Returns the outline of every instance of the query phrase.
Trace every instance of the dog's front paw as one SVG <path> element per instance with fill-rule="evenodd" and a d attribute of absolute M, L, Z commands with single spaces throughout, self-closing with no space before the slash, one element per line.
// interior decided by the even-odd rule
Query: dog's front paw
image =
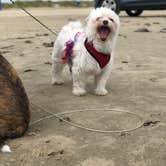
<path fill-rule="evenodd" d="M 104 96 L 108 94 L 108 91 L 105 89 L 95 89 L 95 94 L 97 95 Z"/>
<path fill-rule="evenodd" d="M 72 92 L 74 95 L 79 96 L 84 96 L 86 94 L 86 90 L 81 88 L 74 88 Z"/>
<path fill-rule="evenodd" d="M 52 78 L 51 84 L 54 85 L 61 85 L 65 82 L 61 79 Z"/>

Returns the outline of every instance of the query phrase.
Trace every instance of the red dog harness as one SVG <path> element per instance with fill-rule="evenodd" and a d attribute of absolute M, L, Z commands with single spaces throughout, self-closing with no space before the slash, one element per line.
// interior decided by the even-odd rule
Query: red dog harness
<path fill-rule="evenodd" d="M 111 55 L 109 54 L 104 54 L 100 52 L 97 51 L 93 46 L 92 42 L 90 42 L 88 43 L 86 38 L 84 45 L 85 45 L 85 47 L 91 56 L 98 62 L 99 66 L 103 69 L 109 62 Z"/>
<path fill-rule="evenodd" d="M 97 51 L 93 46 L 92 42 L 87 42 L 88 40 L 86 39 L 84 43 L 85 47 L 89 53 L 98 63 L 101 69 L 102 67 L 102 69 L 109 63 L 111 55 L 112 54 L 105 54 Z M 63 63 L 68 63 L 70 68 L 70 72 L 71 71 L 72 65 L 72 58 L 73 48 L 75 44 L 77 41 L 78 37 L 82 34 L 81 32 L 77 32 L 75 36 L 74 35 L 74 40 L 70 40 L 65 43 L 65 48 L 62 54 L 62 57 Z"/>

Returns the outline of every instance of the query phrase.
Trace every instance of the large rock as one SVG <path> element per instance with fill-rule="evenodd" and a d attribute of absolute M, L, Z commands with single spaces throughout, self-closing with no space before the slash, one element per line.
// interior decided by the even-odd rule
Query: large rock
<path fill-rule="evenodd" d="M 29 101 L 26 93 L 22 83 L 16 72 L 9 62 L 1 55 L 0 56 L 0 139 L 13 138 L 19 137 L 23 135 L 26 131 L 28 128 L 29 123 L 30 119 L 30 114 Z"/>

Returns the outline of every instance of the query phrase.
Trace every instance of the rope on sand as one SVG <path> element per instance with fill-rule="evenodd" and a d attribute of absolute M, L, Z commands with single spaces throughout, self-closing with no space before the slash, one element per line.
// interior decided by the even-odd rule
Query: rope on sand
<path fill-rule="evenodd" d="M 40 107 L 35 104 L 31 104 L 41 110 L 43 112 L 45 112 L 51 114 L 43 118 L 37 120 L 31 123 L 30 126 L 34 125 L 44 120 L 49 119 L 54 117 L 62 121 L 71 126 L 72 126 L 89 131 L 93 132 L 102 133 L 120 133 L 131 132 L 136 130 L 140 128 L 144 125 L 143 118 L 139 115 L 135 113 L 128 111 L 127 111 L 120 109 L 112 108 L 114 109 L 106 109 L 108 108 L 100 109 L 87 109 L 79 110 L 79 109 L 77 110 L 67 111 L 60 113 L 55 113 L 55 114 L 51 112 L 47 111 L 44 109 Z M 118 130 L 100 130 L 92 128 L 86 127 L 85 127 L 82 125 L 72 122 L 69 121 L 62 117 L 62 115 L 71 114 L 81 112 L 87 112 L 89 111 L 99 111 L 97 112 L 102 111 L 102 112 L 104 111 L 108 111 L 124 113 L 128 114 L 133 115 L 138 118 L 140 122 L 139 123 L 136 127 L 130 129 Z"/>

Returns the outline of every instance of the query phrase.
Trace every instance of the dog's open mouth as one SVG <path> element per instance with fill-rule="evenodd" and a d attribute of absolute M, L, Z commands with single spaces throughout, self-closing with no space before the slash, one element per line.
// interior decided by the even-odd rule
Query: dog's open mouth
<path fill-rule="evenodd" d="M 101 40 L 104 41 L 106 40 L 111 31 L 109 27 L 107 26 L 100 26 L 98 29 L 98 33 L 100 37 Z"/>

